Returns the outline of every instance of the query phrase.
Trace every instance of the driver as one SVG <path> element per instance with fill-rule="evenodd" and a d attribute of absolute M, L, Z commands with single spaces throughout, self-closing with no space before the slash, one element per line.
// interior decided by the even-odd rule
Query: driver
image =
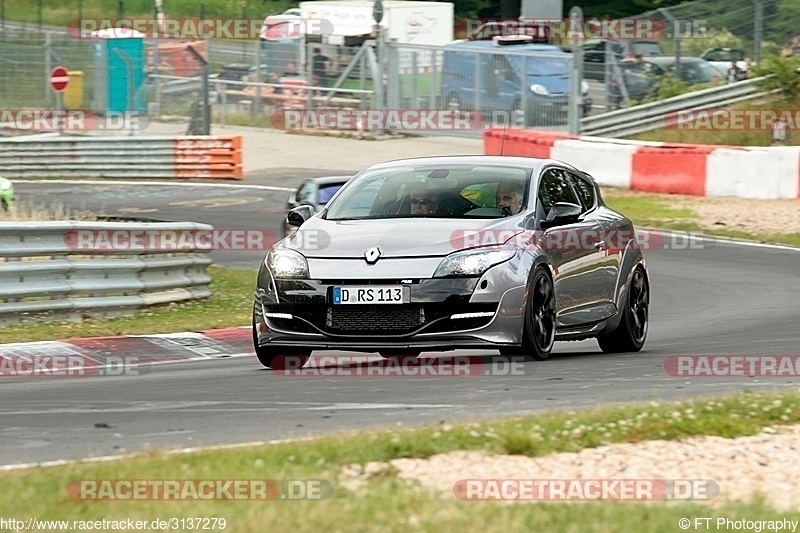
<path fill-rule="evenodd" d="M 420 186 L 412 192 L 410 199 L 410 210 L 412 215 L 429 215 L 437 213 L 439 206 L 439 199 L 437 194 L 423 186 Z"/>

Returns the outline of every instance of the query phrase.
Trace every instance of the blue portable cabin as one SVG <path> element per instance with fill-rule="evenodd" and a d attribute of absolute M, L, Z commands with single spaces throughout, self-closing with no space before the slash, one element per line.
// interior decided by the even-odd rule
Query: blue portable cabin
<path fill-rule="evenodd" d="M 92 32 L 91 37 L 94 41 L 94 86 L 92 110 L 101 114 L 112 112 L 123 113 L 128 110 L 145 114 L 144 73 L 145 60 L 144 45 L 144 34 L 134 30 L 125 28 L 113 28 Z M 125 58 L 129 59 L 131 65 L 127 64 Z"/>

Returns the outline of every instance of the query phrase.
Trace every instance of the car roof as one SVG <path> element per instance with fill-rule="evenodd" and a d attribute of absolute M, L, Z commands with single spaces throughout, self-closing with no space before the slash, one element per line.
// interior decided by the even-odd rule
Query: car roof
<path fill-rule="evenodd" d="M 470 155 L 463 156 L 437 156 L 403 159 L 395 160 L 379 163 L 368 168 L 367 170 L 378 170 L 384 168 L 390 168 L 402 165 L 406 166 L 451 165 L 499 166 L 530 169 L 536 173 L 543 167 L 549 165 L 559 165 L 584 175 L 584 172 L 565 162 L 553 159 L 528 157 L 508 156 Z"/>
<path fill-rule="evenodd" d="M 337 183 L 343 183 L 349 180 L 353 175 L 337 175 L 335 176 L 323 176 L 310 178 L 303 181 L 308 182 L 313 182 L 319 185 L 325 185 Z"/>
<path fill-rule="evenodd" d="M 647 56 L 643 57 L 644 61 L 653 63 L 662 66 L 667 66 L 671 65 L 675 63 L 675 56 Z M 695 57 L 681 56 L 680 59 L 681 63 L 707 63 L 707 61 L 699 57 Z"/>
<path fill-rule="evenodd" d="M 517 44 L 500 45 L 493 41 L 487 40 L 462 40 L 460 41 L 455 41 L 446 45 L 447 48 L 470 49 L 478 49 L 482 50 L 487 49 L 505 50 L 512 51 L 516 50 L 521 51 L 533 51 L 565 53 L 559 46 L 550 44 L 529 43 Z"/>

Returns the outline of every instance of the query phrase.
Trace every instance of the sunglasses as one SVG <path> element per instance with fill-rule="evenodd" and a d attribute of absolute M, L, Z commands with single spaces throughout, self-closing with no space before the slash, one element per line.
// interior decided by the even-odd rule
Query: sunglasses
<path fill-rule="evenodd" d="M 410 201 L 411 204 L 415 204 L 426 205 L 434 204 L 437 202 L 433 199 L 413 198 Z"/>

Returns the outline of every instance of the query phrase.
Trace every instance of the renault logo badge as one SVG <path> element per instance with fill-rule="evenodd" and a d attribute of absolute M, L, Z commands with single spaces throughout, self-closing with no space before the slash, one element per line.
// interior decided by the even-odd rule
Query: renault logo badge
<path fill-rule="evenodd" d="M 368 264 L 375 264 L 380 257 L 381 253 L 380 248 L 376 246 L 369 249 L 364 252 L 364 258 Z"/>

